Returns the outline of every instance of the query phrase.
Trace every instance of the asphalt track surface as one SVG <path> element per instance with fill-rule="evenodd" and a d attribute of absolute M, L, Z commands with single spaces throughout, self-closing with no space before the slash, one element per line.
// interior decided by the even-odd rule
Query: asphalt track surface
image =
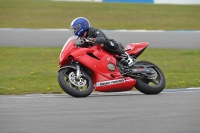
<path fill-rule="evenodd" d="M 66 94 L 58 95 L 36 95 L 14 96 L 0 96 L 0 132 L 3 133 L 200 133 L 200 88 L 193 90 L 167 90 L 157 95 L 145 95 L 136 91 L 119 93 L 94 93 L 86 98 L 74 98 Z"/>
<path fill-rule="evenodd" d="M 166 31 L 168 32 L 160 31 L 108 31 L 104 30 L 105 34 L 109 37 L 121 42 L 125 46 L 130 43 L 141 42 L 150 42 L 149 47 L 154 48 L 181 48 L 186 49 L 184 48 L 196 49 L 196 48 L 200 49 L 200 31 L 187 31 L 189 32 L 183 31 L 184 32 L 178 31 Z M 59 29 L 55 30 L 49 29 L 42 29 L 44 30 L 38 29 L 0 29 L 0 46 L 15 46 L 36 47 L 62 47 L 70 36 L 72 35 L 71 31 L 64 29 Z"/>
<path fill-rule="evenodd" d="M 34 94 L 30 95 L 16 96 L 9 95 L 5 96 L 0 96 L 0 133 L 81 133 L 200 133 L 200 88 L 195 89 L 165 90 L 158 95 L 144 95 L 137 91 L 117 93 L 92 93 L 88 98 L 74 98 L 66 94 L 58 95 L 38 95 Z M 149 47 L 160 48 L 200 48 L 200 32 L 177 32 L 171 31 L 165 32 L 159 31 L 141 32 L 132 31 L 128 32 L 116 31 L 118 32 L 106 31 L 104 32 L 111 38 L 116 38 L 126 45 L 131 42 L 137 42 L 146 41 L 151 43 Z M 23 29 L 19 30 L 4 29 L 0 29 L 0 46 L 14 46 L 37 47 L 62 47 L 63 45 L 71 34 L 68 30 L 37 30 Z"/>

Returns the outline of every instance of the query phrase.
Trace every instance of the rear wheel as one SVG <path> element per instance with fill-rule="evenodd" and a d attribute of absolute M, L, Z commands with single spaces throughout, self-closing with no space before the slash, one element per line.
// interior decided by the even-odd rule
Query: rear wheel
<path fill-rule="evenodd" d="M 153 74 L 152 73 L 151 78 L 143 77 L 136 78 L 136 84 L 135 88 L 141 92 L 145 94 L 157 94 L 161 92 L 165 87 L 166 83 L 165 77 L 163 73 L 160 68 L 153 64 L 153 63 L 145 61 L 139 61 L 135 63 L 137 64 L 135 65 L 152 65 L 152 67 L 148 68 Z"/>
<path fill-rule="evenodd" d="M 92 80 L 88 74 L 86 72 L 82 71 L 82 75 L 78 78 L 77 79 L 76 73 L 76 69 L 70 68 L 67 68 L 60 70 L 58 74 L 58 82 L 60 86 L 63 90 L 64 91 L 68 94 L 74 97 L 86 97 L 90 95 L 92 93 L 93 89 L 93 84 Z"/>

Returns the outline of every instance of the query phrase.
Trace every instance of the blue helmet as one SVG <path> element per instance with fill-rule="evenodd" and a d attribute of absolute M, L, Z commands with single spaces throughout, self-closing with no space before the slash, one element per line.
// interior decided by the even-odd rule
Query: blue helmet
<path fill-rule="evenodd" d="M 71 23 L 70 29 L 71 27 L 73 34 L 79 36 L 80 37 L 84 32 L 90 28 L 90 23 L 86 18 L 82 17 L 77 17 L 79 18 L 74 19 Z"/>

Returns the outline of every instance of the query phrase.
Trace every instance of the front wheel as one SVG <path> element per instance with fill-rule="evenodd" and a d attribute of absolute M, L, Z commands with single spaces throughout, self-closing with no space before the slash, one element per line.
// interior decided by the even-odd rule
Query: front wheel
<path fill-rule="evenodd" d="M 58 74 L 58 82 L 60 86 L 63 90 L 64 91 L 68 94 L 74 97 L 86 97 L 90 95 L 92 93 L 93 89 L 93 84 L 92 80 L 88 74 L 85 72 L 83 70 L 81 76 L 77 78 L 76 73 L 76 69 L 70 68 L 66 68 L 61 70 L 60 70 Z"/>
<path fill-rule="evenodd" d="M 163 73 L 159 67 L 150 62 L 144 61 L 140 61 L 136 62 L 136 65 L 149 65 L 153 67 L 148 68 L 154 75 L 153 74 L 153 78 L 146 78 L 144 77 L 136 78 L 136 84 L 135 88 L 141 92 L 145 94 L 157 94 L 161 92 L 165 87 L 166 83 L 165 77 Z"/>

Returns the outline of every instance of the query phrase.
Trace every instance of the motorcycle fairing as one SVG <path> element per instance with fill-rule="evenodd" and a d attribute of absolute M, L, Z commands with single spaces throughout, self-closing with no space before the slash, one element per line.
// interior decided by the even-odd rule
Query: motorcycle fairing
<path fill-rule="evenodd" d="M 80 50 L 72 52 L 70 54 L 73 58 L 91 70 L 95 75 L 96 82 L 101 81 L 106 81 L 106 80 L 122 78 L 122 76 L 117 67 L 116 66 L 116 60 L 112 55 L 105 51 L 103 49 L 99 50 L 100 45 L 97 45 L 92 47 L 86 48 L 80 48 Z M 108 65 L 109 63 L 113 64 L 115 66 L 115 70 L 112 71 L 108 69 Z"/>
<path fill-rule="evenodd" d="M 126 78 L 123 77 L 119 71 L 116 65 L 116 59 L 110 54 L 105 51 L 101 50 L 98 50 L 100 46 L 101 45 L 97 45 L 90 48 L 82 48 L 80 49 L 84 51 L 79 52 L 85 54 L 78 54 L 80 53 L 78 52 L 72 52 L 71 54 L 74 58 L 76 60 L 88 68 L 93 71 L 93 73 L 92 78 L 94 83 L 96 83 L 96 86 L 95 84 L 94 88 L 96 91 L 107 92 L 114 92 L 122 91 L 127 91 L 131 90 L 136 83 L 136 80 L 128 77 Z M 108 69 L 108 64 L 111 63 L 116 66 L 114 67 L 117 68 L 113 71 L 112 71 Z M 88 53 L 92 54 L 93 56 L 88 55 Z M 87 62 L 89 61 L 90 63 Z"/>
<path fill-rule="evenodd" d="M 105 92 L 119 92 L 123 90 L 123 91 L 127 91 L 131 90 L 136 83 L 136 80 L 129 77 L 125 77 L 127 78 L 116 79 L 118 80 L 113 80 L 98 82 L 96 83 L 95 88 L 96 91 Z"/>
<path fill-rule="evenodd" d="M 136 59 L 143 51 L 144 51 L 149 44 L 148 42 L 142 42 L 138 43 L 132 43 L 128 44 L 125 48 L 125 51 L 130 55 L 134 55 Z"/>
<path fill-rule="evenodd" d="M 61 51 L 59 60 L 59 64 L 61 67 L 67 65 L 69 63 L 70 59 L 71 58 L 68 58 L 70 54 L 69 50 L 70 51 L 77 49 L 78 48 L 74 47 L 76 38 L 77 37 L 73 36 L 69 38 L 63 47 Z"/>

